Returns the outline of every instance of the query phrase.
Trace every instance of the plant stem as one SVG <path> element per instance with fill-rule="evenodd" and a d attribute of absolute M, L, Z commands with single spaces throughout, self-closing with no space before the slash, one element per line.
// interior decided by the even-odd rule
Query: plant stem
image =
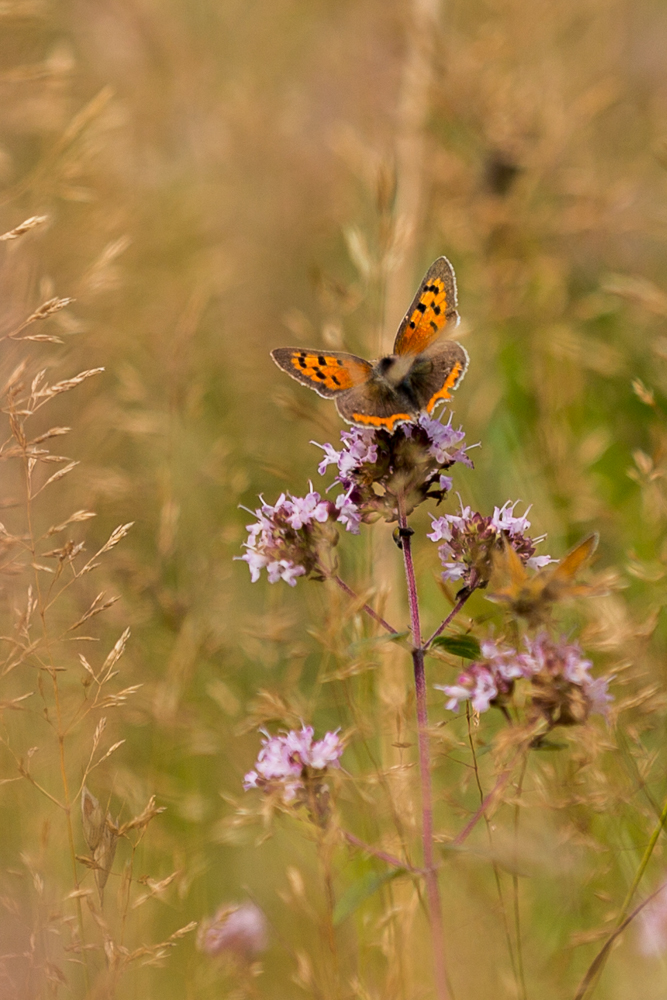
<path fill-rule="evenodd" d="M 482 817 L 484 817 L 487 811 L 494 803 L 510 779 L 513 769 L 521 751 L 520 749 L 514 756 L 507 767 L 499 776 L 494 787 L 486 796 L 478 809 L 466 825 L 453 840 L 451 846 L 460 846 L 467 838 Z"/>
<path fill-rule="evenodd" d="M 518 877 L 515 870 L 512 876 L 514 904 L 515 935 L 521 991 L 521 1000 L 527 1000 L 527 992 L 523 959 L 522 938 L 520 912 L 519 885 Z M 517 797 L 514 818 L 514 853 L 513 862 L 516 870 L 518 862 L 518 840 L 520 813 L 520 800 L 529 757 L 525 756 L 523 763 L 517 787 Z"/>
<path fill-rule="evenodd" d="M 518 995 L 519 991 L 519 977 L 511 935 L 509 922 L 498 864 L 493 855 L 494 848 L 491 824 L 486 814 L 484 817 L 491 854 L 491 861 L 499 902 L 510 961 Z M 480 799 L 480 803 L 484 803 L 484 794 L 481 781 L 472 729 L 472 709 L 469 701 L 466 701 L 466 714 L 468 737 L 471 752 L 476 783 Z"/>
<path fill-rule="evenodd" d="M 384 851 L 375 848 L 365 842 L 349 831 L 343 831 L 344 838 L 352 845 L 375 857 L 389 865 L 419 875 L 425 875 L 424 869 L 415 868 L 406 861 L 403 861 L 399 858 Z"/>
<path fill-rule="evenodd" d="M 368 604 L 364 603 L 362 606 L 363 610 L 374 620 L 382 626 L 385 630 L 394 635 L 398 634 L 396 630 L 371 608 Z M 345 593 L 354 600 L 359 600 L 358 595 L 337 575 L 333 575 L 329 578 L 334 580 Z"/>
<path fill-rule="evenodd" d="M 413 645 L 412 656 L 415 682 L 422 809 L 422 837 L 426 887 L 428 896 L 436 991 L 438 1000 L 449 1000 L 444 950 L 444 937 L 442 911 L 437 872 L 434 862 L 432 790 L 428 736 L 428 724 L 424 656 L 415 573 L 411 549 L 411 539 L 407 529 L 407 522 L 402 499 L 399 495 L 398 500 L 399 528 L 402 533 L 402 547 L 407 585 Z"/>
<path fill-rule="evenodd" d="M 75 891 L 79 934 L 79 943 L 87 992 L 90 992 L 90 974 L 86 948 L 82 905 L 78 891 L 80 887 L 78 876 L 71 810 L 72 806 L 68 782 L 65 753 L 65 734 L 57 672 L 54 667 L 49 634 L 46 619 L 46 611 L 41 590 L 37 559 L 36 543 L 32 514 L 32 488 L 31 471 L 27 453 L 23 444 L 23 458 L 26 492 L 26 515 L 29 540 L 29 548 L 32 559 L 39 617 L 48 658 L 47 670 L 51 678 L 52 682 L 56 713 L 60 771 L 63 788 L 63 803 L 58 803 L 65 813 L 67 837 Z"/>
<path fill-rule="evenodd" d="M 463 607 L 473 592 L 474 587 L 467 589 L 457 602 L 449 614 L 423 645 L 424 650 L 427 650 L 431 644 L 446 628 Z"/>
<path fill-rule="evenodd" d="M 597 983 L 600 973 L 609 954 L 610 948 L 614 941 L 642 910 L 648 904 L 664 890 L 667 884 L 666 882 L 644 900 L 624 919 L 613 930 L 589 967 L 577 991 L 574 1000 L 584 1000 L 586 995 L 590 996 Z"/>
<path fill-rule="evenodd" d="M 652 833 L 625 899 L 613 930 L 591 964 L 577 994 L 577 1000 L 587 995 L 592 996 L 606 963 L 611 942 L 616 938 L 625 925 L 630 904 L 648 864 L 660 834 L 667 822 L 667 801 L 666 799 L 657 824 Z"/>

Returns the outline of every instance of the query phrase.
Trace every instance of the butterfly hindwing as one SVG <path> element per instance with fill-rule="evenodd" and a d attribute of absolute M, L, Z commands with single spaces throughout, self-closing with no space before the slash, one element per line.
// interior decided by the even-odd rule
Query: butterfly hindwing
<path fill-rule="evenodd" d="M 394 354 L 419 354 L 426 350 L 441 334 L 446 324 L 454 328 L 458 323 L 456 282 L 453 268 L 450 262 L 444 256 L 437 259 L 428 270 L 409 309 L 399 327 L 394 344 Z"/>
<path fill-rule="evenodd" d="M 374 429 L 384 429 L 392 433 L 397 425 L 414 419 L 418 411 L 410 402 L 390 386 L 382 383 L 373 378 L 366 383 L 351 389 L 335 400 L 339 414 L 346 422 Z"/>
<path fill-rule="evenodd" d="M 440 400 L 447 400 L 451 398 L 451 392 L 455 389 L 467 370 L 469 359 L 466 351 L 459 343 L 452 341 L 444 341 L 435 352 L 428 356 L 433 365 L 432 372 L 424 380 L 423 392 L 428 398 L 421 404 L 430 415 Z"/>
<path fill-rule="evenodd" d="M 279 348 L 272 351 L 271 355 L 275 363 L 290 376 L 313 389 L 324 397 L 334 397 L 368 381 L 372 371 L 372 365 L 367 361 L 349 353 L 326 351 L 317 352 L 313 350 L 296 348 Z"/>

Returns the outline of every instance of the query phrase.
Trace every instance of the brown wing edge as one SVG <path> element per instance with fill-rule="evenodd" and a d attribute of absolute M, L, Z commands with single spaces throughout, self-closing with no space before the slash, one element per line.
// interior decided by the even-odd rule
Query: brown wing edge
<path fill-rule="evenodd" d="M 439 402 L 450 400 L 452 391 L 458 388 L 468 369 L 470 359 L 467 351 L 462 345 L 454 341 L 447 341 L 445 345 L 448 356 L 447 363 L 452 365 L 445 377 L 444 383 L 438 387 L 437 391 L 428 399 L 423 408 L 431 415 Z"/>
<path fill-rule="evenodd" d="M 397 330 L 394 343 L 393 353 L 400 353 L 397 349 L 400 341 L 421 298 L 424 288 L 432 279 L 437 277 L 442 279 L 445 286 L 447 304 L 444 323 L 438 332 L 437 337 L 442 336 L 442 331 L 449 325 L 455 328 L 461 320 L 457 310 L 458 298 L 456 278 L 453 266 L 447 257 L 442 255 L 433 262 L 422 279 L 410 305 Z"/>
<path fill-rule="evenodd" d="M 355 387 L 336 399 L 336 407 L 340 416 L 346 423 L 370 429 L 385 429 L 392 433 L 398 425 L 414 421 L 419 411 L 404 412 L 398 407 L 394 407 L 391 402 L 380 403 L 368 399 L 362 387 Z M 374 413 L 364 412 L 374 408 Z"/>

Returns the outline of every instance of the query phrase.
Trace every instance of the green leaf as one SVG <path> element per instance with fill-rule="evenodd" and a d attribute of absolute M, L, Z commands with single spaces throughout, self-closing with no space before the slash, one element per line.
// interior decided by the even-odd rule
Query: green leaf
<path fill-rule="evenodd" d="M 396 868 L 380 873 L 376 871 L 369 871 L 347 888 L 335 905 L 333 916 L 334 926 L 338 926 L 352 914 L 363 902 L 369 898 L 385 884 L 400 876 L 408 873 L 406 868 Z"/>
<path fill-rule="evenodd" d="M 388 642 L 397 642 L 410 636 L 411 632 L 407 631 L 393 633 L 382 633 L 378 635 L 357 640 L 350 645 L 350 649 L 360 651 L 366 648 L 373 648 Z"/>
<path fill-rule="evenodd" d="M 479 642 L 473 635 L 465 634 L 461 634 L 453 636 L 438 636 L 431 644 L 453 655 L 462 657 L 466 659 L 475 660 L 481 658 L 481 650 Z"/>
<path fill-rule="evenodd" d="M 394 642 L 398 642 L 411 636 L 410 629 L 405 631 L 401 631 L 390 634 L 387 637 L 387 641 Z"/>
<path fill-rule="evenodd" d="M 467 845 L 461 844 L 457 844 L 453 842 L 437 843 L 437 848 L 444 856 L 463 853 L 468 853 L 468 849 Z"/>
<path fill-rule="evenodd" d="M 532 745 L 531 749 L 541 751 L 553 752 L 562 750 L 567 748 L 568 744 L 564 742 L 555 741 L 544 738 L 539 738 Z"/>

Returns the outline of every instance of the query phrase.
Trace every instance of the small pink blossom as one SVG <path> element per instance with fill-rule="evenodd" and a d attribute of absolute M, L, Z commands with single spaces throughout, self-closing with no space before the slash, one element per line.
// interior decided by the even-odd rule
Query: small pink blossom
<path fill-rule="evenodd" d="M 550 556 L 535 556 L 535 545 L 542 541 L 545 536 L 531 538 L 526 534 L 531 525 L 527 517 L 529 507 L 521 517 L 513 514 L 518 502 L 507 501 L 502 507 L 495 507 L 493 515 L 485 517 L 463 505 L 459 497 L 460 509 L 459 514 L 446 514 L 432 520 L 432 531 L 426 536 L 434 542 L 442 542 L 438 551 L 442 564 L 442 576 L 445 581 L 462 581 L 465 586 L 485 585 L 490 577 L 493 564 L 493 553 L 501 547 L 504 539 L 512 546 L 524 564 L 535 568 L 539 568 L 553 561 Z"/>
<path fill-rule="evenodd" d="M 339 759 L 343 751 L 343 745 L 337 732 L 327 732 L 321 740 L 313 741 L 314 731 L 311 726 L 304 726 L 301 731 L 292 730 L 275 736 L 265 734 L 255 767 L 244 776 L 244 789 L 259 788 L 269 791 L 279 790 L 285 803 L 293 801 L 304 788 L 304 779 L 313 772 L 325 773 L 328 767 L 339 767 Z"/>
<path fill-rule="evenodd" d="M 341 433 L 341 447 L 338 451 L 330 443 L 320 444 L 312 442 L 325 453 L 317 469 L 323 475 L 330 465 L 335 467 L 336 475 L 332 487 L 342 487 L 343 492 L 336 497 L 335 504 L 340 511 L 338 520 L 356 534 L 361 523 L 376 520 L 379 515 L 390 521 L 396 520 L 396 494 L 398 489 L 409 498 L 410 510 L 428 496 L 440 501 L 452 486 L 452 478 L 445 472 L 457 462 L 472 466 L 463 430 L 452 427 L 452 414 L 444 424 L 422 412 L 415 420 L 402 423 L 392 434 L 385 430 L 372 430 L 355 426 Z"/>
<path fill-rule="evenodd" d="M 459 462 L 472 468 L 472 463 L 463 446 L 465 439 L 465 432 L 460 428 L 456 429 L 452 427 L 453 413 L 450 412 L 449 420 L 445 425 L 424 413 L 420 414 L 417 423 L 426 433 L 430 442 L 428 449 L 430 453 L 440 465 L 449 464 Z"/>
<path fill-rule="evenodd" d="M 197 945 L 199 950 L 212 957 L 218 957 L 226 954 L 245 961 L 249 961 L 266 949 L 268 941 L 267 922 L 263 912 L 254 904 L 249 902 L 239 905 L 220 907 L 213 918 L 201 922 L 197 937 Z"/>
<path fill-rule="evenodd" d="M 482 663 L 473 663 L 468 669 L 459 676 L 457 684 L 444 686 L 433 685 L 438 689 L 443 691 L 449 699 L 446 704 L 446 708 L 457 712 L 462 701 L 470 700 L 475 711 L 480 712 L 486 711 L 499 693 L 497 683 L 491 670 Z"/>
<path fill-rule="evenodd" d="M 318 526 L 326 523 L 335 509 L 333 504 L 324 500 L 312 489 L 304 498 L 282 493 L 274 505 L 267 504 L 261 496 L 261 507 L 254 512 L 256 519 L 254 523 L 247 525 L 248 537 L 245 544 L 246 552 L 238 558 L 248 564 L 252 582 L 256 582 L 265 568 L 270 584 L 282 580 L 292 587 L 296 585 L 297 579 L 316 570 L 318 566 L 317 544 L 322 538 L 322 533 Z"/>
<path fill-rule="evenodd" d="M 484 659 L 473 663 L 463 672 L 459 676 L 455 685 L 434 685 L 449 697 L 446 708 L 457 711 L 462 701 L 470 700 L 475 711 L 484 712 L 498 699 L 507 698 L 512 692 L 514 681 L 520 677 L 529 677 L 532 671 L 529 657 L 509 647 L 503 646 L 491 640 L 487 640 L 480 645 Z"/>
<path fill-rule="evenodd" d="M 347 531 L 357 535 L 360 531 L 361 519 L 361 513 L 358 506 L 350 499 L 350 495 L 342 493 L 335 499 L 335 506 L 339 512 L 338 517 L 338 521 L 344 525 Z"/>
<path fill-rule="evenodd" d="M 536 555 L 529 558 L 526 562 L 526 566 L 532 570 L 537 571 L 556 561 L 558 561 L 549 555 Z M 537 542 L 537 539 L 533 540 Z"/>
<path fill-rule="evenodd" d="M 427 538 L 435 542 L 443 540 L 449 543 L 452 539 L 454 530 L 461 531 L 465 529 L 468 521 L 472 516 L 472 508 L 469 506 L 464 507 L 459 496 L 459 500 L 461 507 L 460 514 L 448 514 L 444 515 L 439 518 L 432 518 L 432 532 L 427 534 Z"/>
<path fill-rule="evenodd" d="M 353 472 L 358 471 L 364 464 L 373 464 L 377 461 L 378 449 L 374 431 L 356 427 L 341 432 L 341 439 L 343 446 L 339 452 L 329 443 L 321 445 L 316 442 L 310 442 L 324 451 L 325 456 L 318 466 L 318 471 L 322 475 L 330 464 L 336 465 L 339 477 L 346 478 Z"/>
<path fill-rule="evenodd" d="M 523 515 L 518 517 L 514 515 L 514 510 L 519 502 L 518 500 L 513 502 L 508 501 L 500 508 L 496 506 L 491 520 L 498 532 L 505 531 L 511 536 L 526 534 L 531 524 L 527 516 L 531 508 L 527 507 Z"/>
<path fill-rule="evenodd" d="M 638 949 L 644 956 L 663 956 L 667 951 L 667 883 L 665 883 L 657 895 L 646 904 L 638 915 L 636 924 Z"/>
<path fill-rule="evenodd" d="M 312 490 L 305 498 L 291 497 L 291 511 L 287 519 L 289 524 L 297 530 L 314 521 L 323 523 L 329 518 L 329 505 L 321 500 L 320 494 Z"/>
<path fill-rule="evenodd" d="M 511 698 L 515 681 L 523 677 L 531 682 L 530 694 L 535 715 L 545 716 L 550 724 L 570 725 L 585 721 L 589 714 L 596 713 L 606 715 L 609 702 L 614 700 L 608 692 L 608 678 L 602 677 L 594 679 L 591 675 L 592 662 L 586 658 L 578 644 L 552 640 L 546 632 L 541 632 L 535 638 L 525 637 L 526 652 L 521 652 L 492 640 L 481 642 L 482 659 L 471 663 L 459 676 L 454 685 L 434 685 L 448 696 L 446 708 L 457 711 L 463 701 L 470 700 L 476 711 L 485 712 L 492 704 L 503 705 Z"/>

